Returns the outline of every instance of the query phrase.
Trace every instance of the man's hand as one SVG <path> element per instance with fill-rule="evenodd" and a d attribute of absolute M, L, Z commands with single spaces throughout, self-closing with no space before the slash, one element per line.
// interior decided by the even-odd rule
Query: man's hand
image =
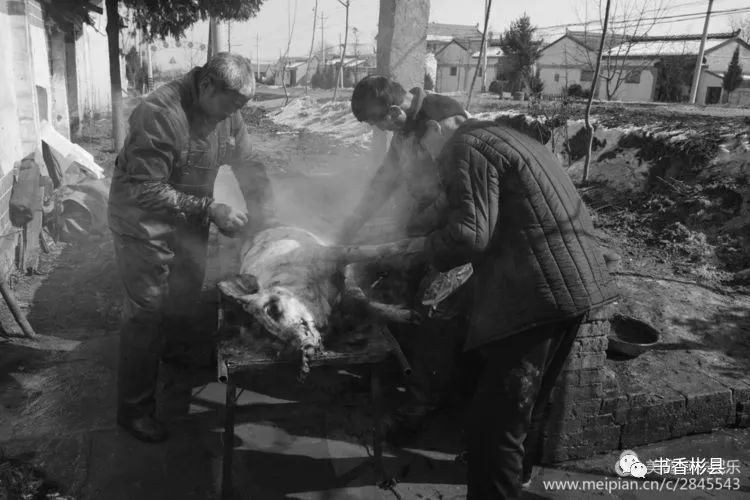
<path fill-rule="evenodd" d="M 213 202 L 208 208 L 209 218 L 218 228 L 222 233 L 228 236 L 232 236 L 242 229 L 248 223 L 248 217 L 246 213 L 235 209 L 229 205 L 221 203 Z"/>

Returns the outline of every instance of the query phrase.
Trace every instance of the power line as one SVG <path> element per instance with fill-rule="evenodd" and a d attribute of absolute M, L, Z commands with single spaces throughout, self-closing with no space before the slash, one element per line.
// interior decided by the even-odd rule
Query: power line
<path fill-rule="evenodd" d="M 683 14 L 668 16 L 662 16 L 646 18 L 617 20 L 609 21 L 613 24 L 626 25 L 637 22 L 650 21 L 655 21 L 655 24 L 660 24 L 687 21 L 698 19 L 703 19 L 705 16 L 705 12 Z M 600 20 L 595 20 L 587 21 L 576 23 L 571 23 L 547 26 L 541 27 L 537 27 L 538 30 L 543 30 L 559 28 L 566 28 L 576 26 L 586 26 L 600 23 Z M 718 17 L 735 14 L 750 12 L 750 7 L 737 8 L 713 11 L 711 17 Z"/>

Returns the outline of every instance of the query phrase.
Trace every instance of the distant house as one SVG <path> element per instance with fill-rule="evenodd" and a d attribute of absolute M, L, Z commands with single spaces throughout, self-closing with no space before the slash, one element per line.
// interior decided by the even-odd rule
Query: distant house
<path fill-rule="evenodd" d="M 275 64 L 274 79 L 274 84 L 279 85 L 293 86 L 302 85 L 308 83 L 317 70 L 319 63 L 319 55 L 313 55 L 310 60 L 308 67 L 308 57 L 291 57 L 287 58 L 284 70 L 284 81 L 281 80 L 281 71 L 284 66 L 284 62 L 282 58 Z"/>
<path fill-rule="evenodd" d="M 367 76 L 376 72 L 376 67 L 377 67 L 375 55 L 369 54 L 360 55 L 359 53 L 350 57 L 345 57 L 344 62 L 344 73 L 343 78 L 345 87 L 353 87 L 358 81 Z M 335 67 L 338 68 L 338 60 Z"/>
<path fill-rule="evenodd" d="M 607 99 L 606 77 L 620 83 L 618 89 L 610 83 L 609 92 L 614 99 L 625 101 L 654 101 L 656 97 L 660 64 L 679 58 L 689 61 L 698 57 L 701 35 L 678 35 L 641 37 L 636 40 L 610 38 L 604 45 L 608 48 L 603 56 L 601 75 L 605 77 L 598 85 L 596 98 Z M 599 34 L 593 33 L 569 32 L 545 47 L 537 63 L 546 93 L 555 94 L 562 93 L 567 86 L 578 84 L 585 88 L 590 88 L 593 79 L 595 55 L 598 45 Z M 740 63 L 750 75 L 750 46 L 738 37 L 738 32 L 709 34 L 704 49 L 704 59 L 699 82 L 696 103 L 703 104 L 713 104 L 725 100 L 718 75 L 725 72 L 735 48 L 740 48 Z M 741 88 L 734 99 L 742 99 L 744 92 Z M 689 91 L 689 83 L 684 92 L 686 98 Z"/>
<path fill-rule="evenodd" d="M 477 25 L 473 26 L 433 23 L 429 23 L 427 34 L 427 51 L 434 54 L 437 66 L 435 81 L 435 92 L 468 92 L 476 70 L 482 43 L 482 34 Z M 487 68 L 487 84 L 496 79 L 498 71 L 502 71 L 506 64 L 502 51 L 498 48 L 488 47 Z M 481 64 L 475 82 L 475 91 L 480 90 L 483 82 L 482 74 L 483 70 Z"/>
<path fill-rule="evenodd" d="M 432 23 L 428 23 L 426 43 L 426 51 L 436 53 L 442 49 L 451 42 L 455 40 L 461 42 L 461 45 L 473 51 L 480 50 L 482 33 L 479 29 L 478 24 L 473 26 L 469 25 L 447 24 L 430 22 Z"/>

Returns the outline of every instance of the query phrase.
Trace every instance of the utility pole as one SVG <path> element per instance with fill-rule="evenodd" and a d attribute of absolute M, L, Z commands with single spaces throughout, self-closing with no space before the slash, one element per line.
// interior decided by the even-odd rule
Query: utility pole
<path fill-rule="evenodd" d="M 260 71 L 259 60 L 259 36 L 256 32 L 256 78 L 259 78 Z"/>
<path fill-rule="evenodd" d="M 327 16 L 324 16 L 324 12 L 322 10 L 320 15 L 321 31 L 321 57 L 323 64 L 324 70 L 326 66 L 325 40 L 324 33 L 325 20 L 327 19 Z"/>
<path fill-rule="evenodd" d="M 227 51 L 231 53 L 231 21 L 227 21 Z"/>
<path fill-rule="evenodd" d="M 709 0 L 708 7 L 705 19 L 703 32 L 698 55 L 695 66 L 690 96 L 689 104 L 695 104 L 700 76 L 702 72 L 702 68 L 705 44 L 707 37 L 709 23 L 713 0 Z"/>
<path fill-rule="evenodd" d="M 312 58 L 314 47 L 314 41 L 316 28 L 317 18 L 318 0 L 315 0 L 315 3 L 313 13 L 314 14 L 311 45 L 306 65 L 305 93 L 307 94 L 310 83 L 312 76 L 310 73 L 310 66 Z"/>
<path fill-rule="evenodd" d="M 334 87 L 334 91 L 333 100 L 335 101 L 339 84 L 343 88 L 344 59 L 345 57 L 346 47 L 348 39 L 349 23 L 349 14 L 350 0 L 337 0 L 341 5 L 345 7 L 346 11 L 345 31 L 344 38 L 344 42 L 342 46 L 340 41 L 340 46 L 341 54 L 340 58 L 339 71 L 336 87 Z M 340 40 L 340 34 L 339 37 Z"/>
<path fill-rule="evenodd" d="M 484 37 L 485 41 L 482 50 L 483 54 L 482 71 L 482 92 L 486 92 L 487 88 L 486 81 L 487 81 L 486 77 L 487 69 L 487 51 L 489 42 L 486 37 Z M 487 11 L 487 6 L 488 0 L 485 0 L 485 14 Z"/>

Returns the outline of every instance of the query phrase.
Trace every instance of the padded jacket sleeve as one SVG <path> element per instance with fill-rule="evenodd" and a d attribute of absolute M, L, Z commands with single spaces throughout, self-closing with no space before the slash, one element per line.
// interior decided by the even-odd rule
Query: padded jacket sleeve
<path fill-rule="evenodd" d="M 174 213 L 205 217 L 212 201 L 210 197 L 195 196 L 178 191 L 168 183 L 174 165 L 178 159 L 178 134 L 169 115 L 162 110 L 144 103 L 132 113 L 130 120 L 130 132 L 123 157 L 125 161 L 124 168 L 133 187 L 133 192 L 139 205 L 145 209 L 157 211 L 161 210 Z"/>
<path fill-rule="evenodd" d="M 488 247 L 494 231 L 499 203 L 499 177 L 496 169 L 481 154 L 464 144 L 459 144 L 441 159 L 441 169 L 443 173 L 448 204 L 448 213 L 446 225 L 427 236 L 425 247 L 428 261 L 440 271 L 446 271 L 454 267 L 471 262 Z"/>

